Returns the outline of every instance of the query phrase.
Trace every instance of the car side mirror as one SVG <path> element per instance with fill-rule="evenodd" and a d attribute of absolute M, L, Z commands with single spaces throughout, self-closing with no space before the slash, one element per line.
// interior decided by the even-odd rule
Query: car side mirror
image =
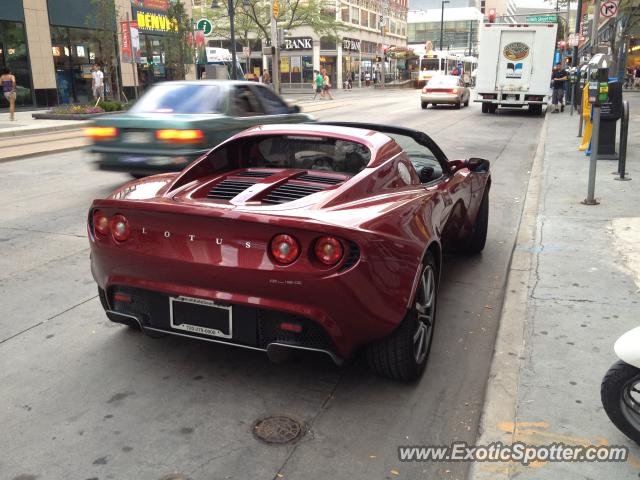
<path fill-rule="evenodd" d="M 421 167 L 418 173 L 421 183 L 427 183 L 431 181 L 435 178 L 435 171 L 433 167 L 429 166 L 425 166 Z"/>
<path fill-rule="evenodd" d="M 466 162 L 466 166 L 470 171 L 475 172 L 488 172 L 490 167 L 490 162 L 485 159 L 475 157 L 471 157 Z"/>
<path fill-rule="evenodd" d="M 290 112 L 293 113 L 299 113 L 301 112 L 301 108 L 297 105 L 294 105 L 290 107 Z"/>

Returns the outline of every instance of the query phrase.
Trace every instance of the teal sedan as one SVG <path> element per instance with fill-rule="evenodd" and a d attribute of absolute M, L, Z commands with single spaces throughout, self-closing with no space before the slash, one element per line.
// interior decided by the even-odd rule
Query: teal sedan
<path fill-rule="evenodd" d="M 136 177 L 165 172 L 180 170 L 216 145 L 239 132 L 257 125 L 275 123 L 298 123 L 315 121 L 312 116 L 300 112 L 299 106 L 290 106 L 267 86 L 253 82 L 218 80 L 201 80 L 159 83 L 142 96 L 127 113 L 104 116 L 95 120 L 92 126 L 85 128 L 85 135 L 93 141 L 89 151 L 98 155 L 97 166 L 103 170 L 127 172 Z"/>

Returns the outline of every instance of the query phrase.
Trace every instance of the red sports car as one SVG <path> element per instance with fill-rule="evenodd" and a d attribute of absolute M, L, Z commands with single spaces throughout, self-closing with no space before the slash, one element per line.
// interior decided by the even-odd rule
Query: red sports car
<path fill-rule="evenodd" d="M 222 143 L 181 172 L 153 176 L 126 184 L 105 198 L 93 201 L 88 218 L 92 273 L 98 285 L 101 302 L 109 318 L 153 335 L 170 334 L 264 351 L 274 360 L 292 349 L 325 352 L 338 364 L 365 346 L 371 369 L 382 375 L 410 382 L 423 373 L 432 340 L 443 251 L 481 252 L 486 241 L 490 179 L 489 162 L 482 159 L 450 160 L 426 134 L 410 129 L 356 123 L 259 126 L 243 132 Z"/>

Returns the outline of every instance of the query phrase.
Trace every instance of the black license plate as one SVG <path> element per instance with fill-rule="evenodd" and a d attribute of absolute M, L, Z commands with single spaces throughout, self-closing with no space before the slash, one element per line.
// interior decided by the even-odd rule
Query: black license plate
<path fill-rule="evenodd" d="M 181 296 L 177 297 L 170 297 L 170 322 L 173 329 L 214 337 L 219 337 L 228 339 L 232 339 L 232 307 L 218 304 L 210 300 Z"/>

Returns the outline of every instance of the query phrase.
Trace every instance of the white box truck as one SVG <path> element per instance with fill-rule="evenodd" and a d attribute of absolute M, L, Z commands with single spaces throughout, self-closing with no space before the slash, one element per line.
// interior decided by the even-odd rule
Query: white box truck
<path fill-rule="evenodd" d="M 549 102 L 551 77 L 556 43 L 557 24 L 501 24 L 487 23 L 480 30 L 478 68 L 476 82 L 477 102 L 482 102 L 482 113 L 495 113 L 498 106 L 513 107 L 527 106 L 532 114 L 541 114 L 543 105 Z"/>

